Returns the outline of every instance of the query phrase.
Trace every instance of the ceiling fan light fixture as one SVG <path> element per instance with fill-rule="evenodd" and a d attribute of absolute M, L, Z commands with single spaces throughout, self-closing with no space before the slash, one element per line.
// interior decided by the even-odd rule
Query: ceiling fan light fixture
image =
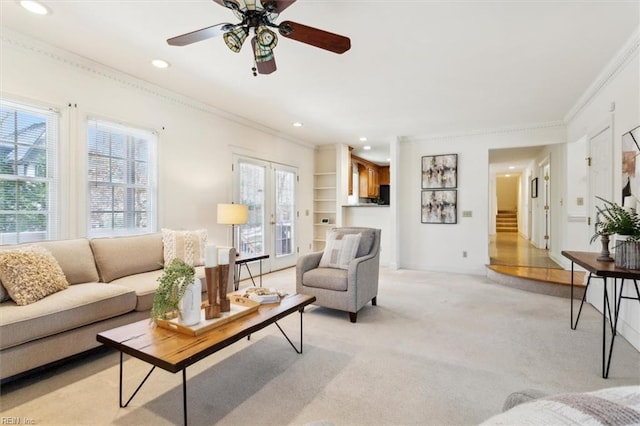
<path fill-rule="evenodd" d="M 258 28 L 257 33 L 257 41 L 260 46 L 267 48 L 272 49 L 276 47 L 278 42 L 277 36 L 274 32 L 263 26 Z"/>
<path fill-rule="evenodd" d="M 238 53 L 240 51 L 243 44 L 248 34 L 244 27 L 238 27 L 233 30 L 225 33 L 223 37 L 226 45 L 234 52 Z"/>
<path fill-rule="evenodd" d="M 255 43 L 254 49 L 255 49 L 254 53 L 255 61 L 258 63 L 271 61 L 274 57 L 273 52 L 270 48 L 261 46 L 259 43 Z"/>

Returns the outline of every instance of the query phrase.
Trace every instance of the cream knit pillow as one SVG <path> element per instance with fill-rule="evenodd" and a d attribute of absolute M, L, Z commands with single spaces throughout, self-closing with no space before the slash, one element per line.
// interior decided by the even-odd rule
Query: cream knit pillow
<path fill-rule="evenodd" d="M 162 229 L 162 235 L 164 251 L 164 264 L 169 265 L 175 257 L 182 260 L 186 263 L 192 266 L 200 266 L 204 265 L 204 254 L 207 241 L 207 232 L 205 229 L 192 231 L 178 231 L 167 229 Z"/>
<path fill-rule="evenodd" d="M 56 260 L 50 252 L 43 247 L 35 246 L 29 246 L 21 249 L 0 252 L 0 278 L 10 297 L 19 305 L 27 305 L 68 287 L 68 283 L 64 274 Z"/>

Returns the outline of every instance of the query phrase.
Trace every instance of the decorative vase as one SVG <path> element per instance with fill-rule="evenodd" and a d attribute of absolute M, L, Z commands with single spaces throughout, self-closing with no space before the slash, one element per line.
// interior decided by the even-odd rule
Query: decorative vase
<path fill-rule="evenodd" d="M 189 326 L 194 325 L 199 323 L 201 319 L 201 309 L 202 297 L 201 293 L 202 289 L 200 279 L 195 278 L 193 282 L 187 286 L 183 297 L 180 302 L 180 322 L 184 325 Z"/>

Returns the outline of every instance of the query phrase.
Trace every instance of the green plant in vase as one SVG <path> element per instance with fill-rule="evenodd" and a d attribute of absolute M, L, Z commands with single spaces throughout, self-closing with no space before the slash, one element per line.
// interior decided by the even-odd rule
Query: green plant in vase
<path fill-rule="evenodd" d="M 151 312 L 151 319 L 154 321 L 158 319 L 170 319 L 179 309 L 180 302 L 188 286 L 194 281 L 195 271 L 194 267 L 175 257 L 170 264 L 165 266 L 163 274 L 158 280 L 159 285 L 154 296 Z"/>
<path fill-rule="evenodd" d="M 627 236 L 627 240 L 634 241 L 640 240 L 640 216 L 632 209 L 626 209 L 615 203 L 599 197 L 595 197 L 605 204 L 602 206 L 596 206 L 598 214 L 598 219 L 595 224 L 595 232 L 590 241 L 594 242 L 598 237 L 603 235 L 610 236 L 615 234 Z"/>

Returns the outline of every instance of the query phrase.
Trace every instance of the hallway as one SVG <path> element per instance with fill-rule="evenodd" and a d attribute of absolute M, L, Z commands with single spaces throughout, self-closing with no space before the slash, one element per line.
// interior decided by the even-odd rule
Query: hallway
<path fill-rule="evenodd" d="M 547 250 L 535 248 L 531 243 L 516 232 L 510 233 L 502 233 L 500 232 L 490 236 L 489 254 L 491 265 L 499 265 L 543 268 L 562 269 L 562 267 L 549 258 Z"/>
<path fill-rule="evenodd" d="M 489 251 L 490 257 L 489 269 L 503 275 L 538 281 L 548 284 L 570 285 L 571 281 L 571 272 L 566 270 L 549 258 L 547 250 L 537 249 L 527 240 L 523 238 L 517 233 L 498 233 L 490 237 Z M 584 272 L 577 271 L 574 276 L 577 284 L 583 286 L 585 276 Z"/>

